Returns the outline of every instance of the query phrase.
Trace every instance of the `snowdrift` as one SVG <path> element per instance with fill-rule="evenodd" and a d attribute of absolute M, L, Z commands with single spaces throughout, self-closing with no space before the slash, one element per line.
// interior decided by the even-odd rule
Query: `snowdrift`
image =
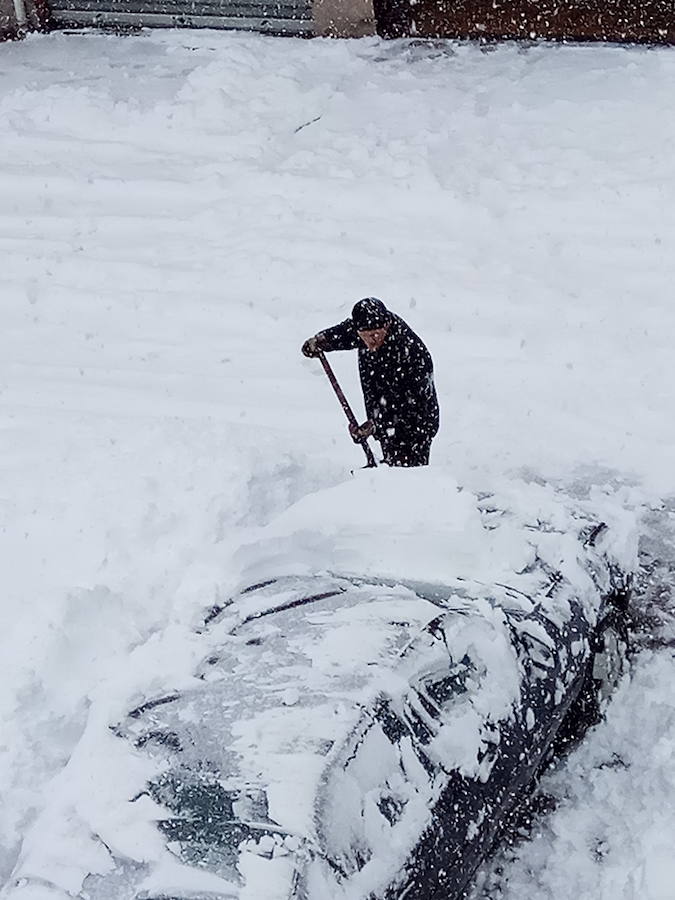
<path fill-rule="evenodd" d="M 457 897 L 490 850 L 504 822 L 575 720 L 593 721 L 600 693 L 617 677 L 625 605 L 636 560 L 636 529 L 631 517 L 605 492 L 574 500 L 547 486 L 512 481 L 480 496 L 463 489 L 440 469 L 363 471 L 347 483 L 305 497 L 235 552 L 232 562 L 242 581 L 229 600 L 206 611 L 198 630 L 207 652 L 190 683 L 162 696 L 146 698 L 119 723 L 92 723 L 54 789 L 54 797 L 28 836 L 5 899 L 30 900 L 74 896 L 96 900 L 231 898 L 247 900 Z"/>

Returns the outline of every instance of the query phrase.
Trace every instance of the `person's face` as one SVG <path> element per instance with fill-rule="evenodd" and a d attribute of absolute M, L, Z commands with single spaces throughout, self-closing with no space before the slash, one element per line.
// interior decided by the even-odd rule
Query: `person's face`
<path fill-rule="evenodd" d="M 380 328 L 369 330 L 358 331 L 358 335 L 370 352 L 375 352 L 381 348 L 386 338 L 389 328 L 388 324 L 385 326 Z"/>

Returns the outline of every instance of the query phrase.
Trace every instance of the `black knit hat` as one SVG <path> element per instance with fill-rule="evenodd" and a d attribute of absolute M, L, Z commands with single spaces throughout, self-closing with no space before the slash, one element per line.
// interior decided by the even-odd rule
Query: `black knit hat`
<path fill-rule="evenodd" d="M 357 302 L 354 306 L 352 312 L 352 320 L 357 331 L 365 331 L 372 330 L 384 327 L 391 322 L 392 315 L 381 300 L 373 297 L 368 297 Z"/>

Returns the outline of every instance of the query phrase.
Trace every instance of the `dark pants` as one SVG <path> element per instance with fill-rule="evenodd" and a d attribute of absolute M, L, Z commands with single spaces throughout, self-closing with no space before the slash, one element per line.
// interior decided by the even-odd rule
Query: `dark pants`
<path fill-rule="evenodd" d="M 389 466 L 406 467 L 412 467 L 425 466 L 429 464 L 430 447 L 433 437 L 417 435 L 399 435 L 384 438 L 380 441 L 383 453 L 383 462 Z"/>

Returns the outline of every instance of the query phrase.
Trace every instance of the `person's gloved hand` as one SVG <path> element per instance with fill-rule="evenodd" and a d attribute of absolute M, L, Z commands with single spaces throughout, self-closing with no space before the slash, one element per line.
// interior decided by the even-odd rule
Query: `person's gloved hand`
<path fill-rule="evenodd" d="M 374 428 L 374 423 L 370 420 L 366 420 L 361 426 L 354 425 L 350 425 L 349 428 L 350 435 L 355 443 L 362 443 L 373 434 Z"/>
<path fill-rule="evenodd" d="M 321 350 L 321 335 L 319 334 L 307 339 L 303 344 L 301 350 L 304 356 L 309 358 L 313 358 L 317 356 Z"/>

